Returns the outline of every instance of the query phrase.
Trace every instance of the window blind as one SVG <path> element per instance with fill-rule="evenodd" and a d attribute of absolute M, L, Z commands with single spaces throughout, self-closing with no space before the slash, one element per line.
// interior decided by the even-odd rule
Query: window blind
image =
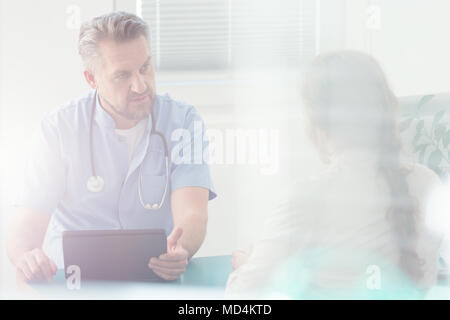
<path fill-rule="evenodd" d="M 150 24 L 152 55 L 156 70 L 224 70 L 242 66 L 297 65 L 312 58 L 316 51 L 316 8 L 316 0 L 285 0 L 281 1 L 253 0 L 140 0 L 142 18 Z"/>

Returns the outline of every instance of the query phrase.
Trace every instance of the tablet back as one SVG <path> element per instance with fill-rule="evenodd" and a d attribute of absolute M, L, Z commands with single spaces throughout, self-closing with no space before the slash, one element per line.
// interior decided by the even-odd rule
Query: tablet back
<path fill-rule="evenodd" d="M 153 229 L 149 230 L 123 230 L 63 231 L 63 252 L 66 277 L 71 276 L 67 272 L 69 266 L 74 265 L 80 267 L 81 280 L 113 280 L 138 281 L 161 280 L 148 266 L 149 261 L 151 257 L 157 257 L 163 253 L 167 252 L 167 244 L 165 231 L 161 229 Z"/>

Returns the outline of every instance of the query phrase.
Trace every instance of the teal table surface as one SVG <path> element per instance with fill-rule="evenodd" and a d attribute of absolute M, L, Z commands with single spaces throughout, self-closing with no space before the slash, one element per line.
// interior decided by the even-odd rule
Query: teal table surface
<path fill-rule="evenodd" d="M 223 256 L 216 256 L 193 258 L 189 263 L 184 274 L 177 281 L 163 282 L 152 282 L 142 281 L 138 282 L 118 281 L 92 281 L 82 280 L 80 284 L 80 288 L 75 290 L 68 285 L 65 276 L 64 270 L 60 269 L 50 283 L 38 282 L 31 283 L 30 286 L 35 293 L 54 298 L 76 298 L 84 293 L 87 298 L 125 298 L 129 297 L 134 298 L 138 294 L 137 298 L 143 297 L 148 298 L 163 298 L 172 297 L 177 298 L 172 293 L 184 291 L 185 295 L 181 298 L 190 298 L 194 299 L 201 296 L 186 296 L 186 293 L 211 292 L 223 294 L 225 290 L 226 283 L 229 275 L 232 271 L 230 254 Z M 161 295 L 154 295 L 157 291 Z M 211 299 L 215 296 L 211 294 Z"/>
<path fill-rule="evenodd" d="M 178 284 L 197 286 L 212 286 L 225 288 L 228 277 L 232 270 L 231 261 L 231 255 L 226 255 L 224 256 L 202 257 L 192 259 L 189 264 L 184 275 L 178 280 Z"/>
<path fill-rule="evenodd" d="M 115 281 L 82 281 L 80 289 L 71 289 L 67 284 L 65 277 L 64 270 L 59 270 L 51 283 L 32 283 L 30 288 L 34 291 L 30 298 L 57 299 L 171 299 L 192 300 L 224 299 L 227 280 L 232 270 L 231 263 L 231 255 L 217 256 L 194 258 L 190 261 L 185 272 L 178 280 L 170 282 L 137 282 Z M 424 299 L 450 299 L 450 288 L 448 278 L 442 275 L 439 280 L 438 285 L 432 288 Z"/>

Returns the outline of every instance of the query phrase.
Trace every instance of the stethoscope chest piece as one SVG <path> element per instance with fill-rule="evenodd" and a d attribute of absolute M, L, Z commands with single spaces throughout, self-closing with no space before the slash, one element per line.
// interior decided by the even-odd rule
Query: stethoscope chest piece
<path fill-rule="evenodd" d="M 160 205 L 155 203 L 156 204 L 150 205 L 151 204 L 146 204 L 145 203 L 144 208 L 150 210 L 152 209 L 153 210 L 157 210 L 161 208 L 161 206 Z"/>
<path fill-rule="evenodd" d="M 92 176 L 88 179 L 87 184 L 87 189 L 92 192 L 99 192 L 103 190 L 104 186 L 104 181 L 102 177 L 98 176 Z"/>

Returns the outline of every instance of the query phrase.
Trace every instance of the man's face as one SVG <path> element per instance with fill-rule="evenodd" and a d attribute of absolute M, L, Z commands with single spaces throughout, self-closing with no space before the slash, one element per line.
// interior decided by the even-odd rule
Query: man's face
<path fill-rule="evenodd" d="M 105 40 L 100 42 L 98 48 L 100 57 L 95 76 L 98 91 L 103 107 L 109 109 L 113 112 L 129 120 L 141 120 L 149 114 L 154 102 L 155 92 L 155 74 L 151 59 L 151 54 L 148 42 L 143 35 L 141 37 L 126 42 L 120 43 L 110 40 Z"/>

